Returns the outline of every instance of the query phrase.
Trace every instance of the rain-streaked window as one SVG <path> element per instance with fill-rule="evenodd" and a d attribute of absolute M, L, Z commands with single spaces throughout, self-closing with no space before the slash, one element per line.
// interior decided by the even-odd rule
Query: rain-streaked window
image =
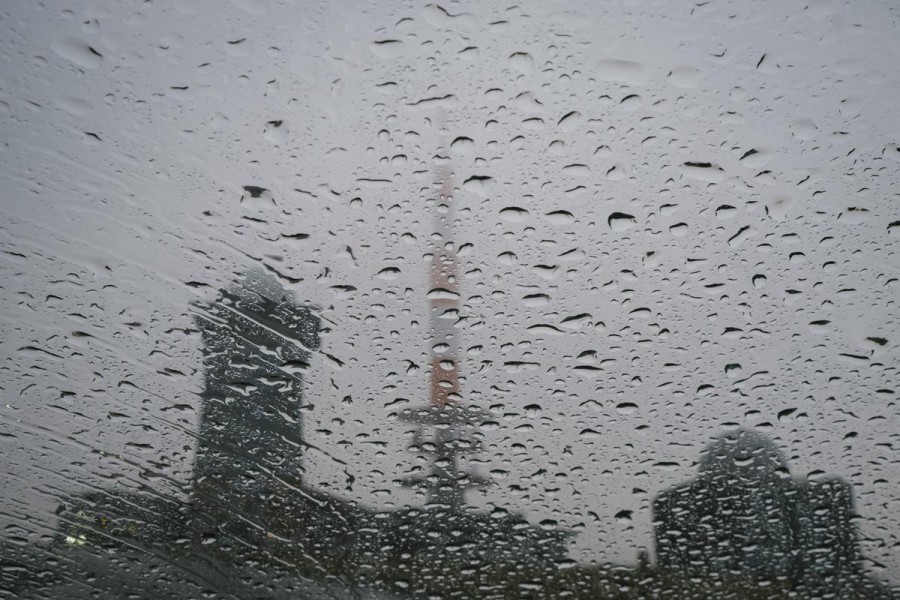
<path fill-rule="evenodd" d="M 2 176 L 0 446 L 5 463 L 0 514 L 0 598 L 513 599 L 896 598 L 900 593 L 900 410 L 897 395 L 900 336 L 900 114 L 895 108 L 900 78 L 899 4 L 880 0 L 497 2 L 236 0 L 88 1 L 8 2 L 0 8 L 0 172 Z"/>

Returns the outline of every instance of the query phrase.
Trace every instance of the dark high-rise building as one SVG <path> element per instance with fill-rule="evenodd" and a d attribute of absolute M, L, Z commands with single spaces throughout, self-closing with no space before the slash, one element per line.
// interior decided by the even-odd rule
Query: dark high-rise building
<path fill-rule="evenodd" d="M 692 576 L 734 576 L 765 579 L 776 577 L 795 579 L 820 575 L 843 575 L 859 572 L 860 556 L 853 521 L 853 500 L 851 487 L 840 479 L 830 478 L 813 481 L 800 481 L 791 476 L 785 458 L 773 442 L 757 432 L 741 429 L 721 436 L 706 448 L 701 463 L 699 476 L 692 481 L 659 494 L 653 505 L 658 567 Z"/>
<path fill-rule="evenodd" d="M 205 382 L 192 489 L 192 504 L 195 511 L 193 543 L 222 550 L 259 549 L 270 540 L 290 538 L 292 524 L 281 518 L 280 504 L 300 492 L 304 446 L 302 432 L 303 378 L 311 354 L 318 346 L 319 319 L 308 307 L 298 306 L 277 281 L 258 272 L 250 272 L 242 283 L 225 290 L 211 303 L 195 304 L 195 320 L 202 333 L 205 371 Z"/>

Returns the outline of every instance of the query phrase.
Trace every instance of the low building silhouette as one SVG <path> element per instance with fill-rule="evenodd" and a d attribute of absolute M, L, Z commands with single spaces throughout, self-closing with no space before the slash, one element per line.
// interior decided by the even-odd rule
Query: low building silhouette
<path fill-rule="evenodd" d="M 698 478 L 659 494 L 653 503 L 654 522 L 658 568 L 696 577 L 736 577 L 762 579 L 778 578 L 798 581 L 819 576 L 851 576 L 861 572 L 861 559 L 855 527 L 852 488 L 845 481 L 833 477 L 814 480 L 799 480 L 791 475 L 785 457 L 770 439 L 753 430 L 739 429 L 720 436 L 703 451 Z"/>

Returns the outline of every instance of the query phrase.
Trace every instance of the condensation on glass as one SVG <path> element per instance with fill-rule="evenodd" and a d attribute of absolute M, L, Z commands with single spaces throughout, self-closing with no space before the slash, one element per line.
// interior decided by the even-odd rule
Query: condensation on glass
<path fill-rule="evenodd" d="M 396 2 L 232 1 L 10 3 L 0 8 L 0 119 L 2 340 L 0 443 L 6 465 L 0 514 L 0 598 L 428 598 L 891 598 L 900 595 L 900 467 L 897 432 L 900 115 L 894 108 L 900 77 L 899 6 L 887 1 L 680 2 Z"/>

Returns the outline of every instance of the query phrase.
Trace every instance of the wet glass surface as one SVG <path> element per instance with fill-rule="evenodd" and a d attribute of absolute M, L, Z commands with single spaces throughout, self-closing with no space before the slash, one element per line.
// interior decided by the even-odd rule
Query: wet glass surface
<path fill-rule="evenodd" d="M 0 162 L 3 181 L 2 265 L 3 356 L 0 442 L 6 465 L 0 514 L 0 598 L 422 598 L 900 598 L 900 462 L 897 457 L 898 274 L 900 117 L 893 107 L 900 78 L 899 8 L 891 2 L 417 2 L 156 2 L 10 3 L 0 9 Z"/>

